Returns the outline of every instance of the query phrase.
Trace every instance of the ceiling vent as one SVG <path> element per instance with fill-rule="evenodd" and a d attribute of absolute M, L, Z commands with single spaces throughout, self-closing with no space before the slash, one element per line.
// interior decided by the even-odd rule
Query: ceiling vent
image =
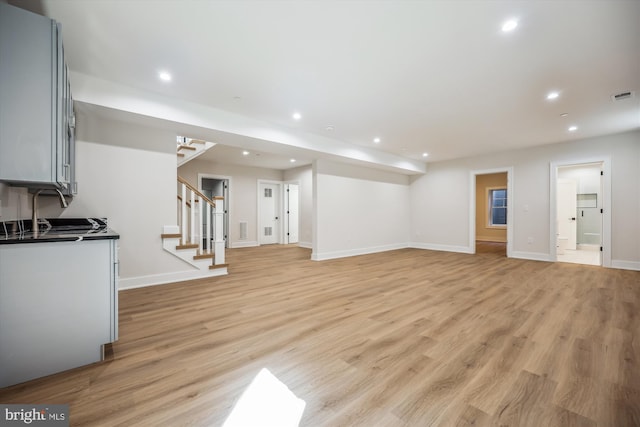
<path fill-rule="evenodd" d="M 636 94 L 632 91 L 625 91 L 627 92 L 622 92 L 611 96 L 612 100 L 615 101 L 621 101 L 626 99 L 633 98 Z"/>

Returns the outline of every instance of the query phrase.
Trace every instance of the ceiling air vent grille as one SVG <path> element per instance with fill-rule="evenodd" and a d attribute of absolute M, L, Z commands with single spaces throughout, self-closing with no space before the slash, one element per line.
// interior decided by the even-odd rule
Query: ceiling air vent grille
<path fill-rule="evenodd" d="M 625 91 L 627 92 L 622 92 L 611 96 L 612 100 L 615 101 L 620 101 L 634 97 L 635 93 L 632 91 Z"/>

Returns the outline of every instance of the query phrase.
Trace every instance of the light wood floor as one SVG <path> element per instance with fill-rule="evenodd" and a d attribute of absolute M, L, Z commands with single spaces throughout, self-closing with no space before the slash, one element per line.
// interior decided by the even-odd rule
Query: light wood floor
<path fill-rule="evenodd" d="M 72 426 L 220 426 L 259 369 L 266 367 L 306 403 L 301 426 L 588 426 L 619 427 L 640 425 L 640 273 L 589 266 L 508 259 L 490 252 L 471 255 L 408 249 L 331 261 L 311 262 L 309 251 L 288 245 L 229 250 L 230 275 L 206 281 L 167 285 L 127 291 L 120 293 L 120 338 L 109 361 L 1 390 L 1 403 L 70 403 Z"/>

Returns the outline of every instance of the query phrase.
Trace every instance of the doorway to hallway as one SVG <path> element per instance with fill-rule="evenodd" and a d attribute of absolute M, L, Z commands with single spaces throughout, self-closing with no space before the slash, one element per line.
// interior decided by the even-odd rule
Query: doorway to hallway
<path fill-rule="evenodd" d="M 222 197 L 222 203 L 224 203 L 223 220 L 223 230 L 226 249 L 230 247 L 229 230 L 229 213 L 230 181 L 229 177 L 223 177 L 212 175 L 199 174 L 199 190 L 207 197 L 213 201 L 217 197 Z M 213 227 L 213 224 L 206 224 L 206 215 L 203 219 L 203 230 L 205 230 L 209 227 Z M 206 246 L 206 242 L 203 242 Z"/>
<path fill-rule="evenodd" d="M 469 207 L 469 253 L 481 253 L 488 249 L 493 252 L 500 251 L 507 257 L 512 257 L 513 218 L 512 185 L 513 167 L 471 171 L 469 190 L 470 194 Z M 493 245 L 484 243 L 496 243 Z"/>

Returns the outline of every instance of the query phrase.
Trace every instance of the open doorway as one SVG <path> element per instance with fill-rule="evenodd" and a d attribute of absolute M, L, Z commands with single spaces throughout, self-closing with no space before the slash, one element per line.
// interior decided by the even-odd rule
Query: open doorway
<path fill-rule="evenodd" d="M 505 168 L 471 171 L 470 176 L 470 202 L 469 235 L 470 253 L 488 253 L 496 255 L 510 257 L 512 252 L 512 226 L 513 222 L 512 195 L 512 176 L 513 172 L 511 167 Z"/>
<path fill-rule="evenodd" d="M 199 180 L 200 190 L 204 195 L 212 200 L 217 197 L 223 197 L 222 201 L 216 201 L 216 203 L 224 202 L 223 221 L 223 230 L 225 243 L 225 247 L 229 248 L 230 243 L 228 238 L 229 234 L 229 196 L 230 192 L 229 185 L 229 177 L 219 177 L 200 175 Z M 206 215 L 203 219 L 203 230 L 205 230 L 209 227 L 213 227 L 213 224 L 206 224 Z M 206 242 L 203 242 L 204 246 L 206 248 Z"/>
<path fill-rule="evenodd" d="M 560 262 L 566 262 L 593 265 L 602 265 L 603 233 L 603 214 L 604 210 L 603 197 L 603 162 L 558 166 L 556 176 L 556 260 Z"/>
<path fill-rule="evenodd" d="M 499 173 L 476 175 L 476 253 L 489 253 L 504 256 L 506 257 L 507 231 L 507 206 L 508 202 L 507 179 L 507 172 L 501 172 Z"/>

